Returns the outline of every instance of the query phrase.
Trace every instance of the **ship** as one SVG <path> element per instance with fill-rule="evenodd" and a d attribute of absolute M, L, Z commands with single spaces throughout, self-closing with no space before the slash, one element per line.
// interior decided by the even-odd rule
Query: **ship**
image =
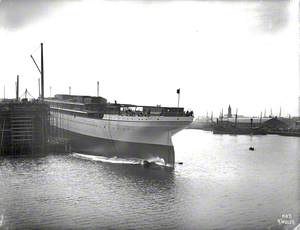
<path fill-rule="evenodd" d="M 264 129 L 260 127 L 249 128 L 245 127 L 226 126 L 218 125 L 214 125 L 213 128 L 213 134 L 223 134 L 240 135 L 266 135 L 267 133 L 268 132 Z"/>
<path fill-rule="evenodd" d="M 193 111 L 186 111 L 181 107 L 143 106 L 130 104 L 110 103 L 104 97 L 97 96 L 57 94 L 53 97 L 43 99 L 50 107 L 50 126 L 61 131 L 71 142 L 72 152 L 98 156 L 138 159 L 144 160 L 159 159 L 167 166 L 174 167 L 175 159 L 174 147 L 172 143 L 172 136 L 186 127 L 193 121 Z"/>

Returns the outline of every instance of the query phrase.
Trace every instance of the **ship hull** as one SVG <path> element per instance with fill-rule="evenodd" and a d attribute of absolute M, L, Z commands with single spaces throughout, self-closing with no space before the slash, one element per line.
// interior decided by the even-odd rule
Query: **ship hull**
<path fill-rule="evenodd" d="M 145 159 L 147 160 L 155 158 L 163 159 L 166 165 L 173 166 L 175 161 L 174 150 L 171 137 L 176 133 L 184 128 L 192 122 L 192 117 L 186 117 L 179 118 L 175 117 L 137 117 L 115 116 L 104 117 L 106 119 L 94 119 L 82 117 L 59 113 L 51 112 L 51 122 L 52 126 L 59 128 L 58 134 L 70 139 L 73 152 L 110 157 Z"/>
<path fill-rule="evenodd" d="M 161 145 L 141 143 L 128 142 L 106 139 L 88 136 L 66 130 L 62 130 L 63 136 L 70 139 L 71 144 L 72 148 L 72 152 L 96 156 L 103 156 L 111 158 L 116 157 L 120 158 L 133 159 L 147 160 L 156 159 L 162 159 L 166 165 L 170 166 L 174 166 L 174 161 L 175 155 L 173 146 L 165 145 Z"/>

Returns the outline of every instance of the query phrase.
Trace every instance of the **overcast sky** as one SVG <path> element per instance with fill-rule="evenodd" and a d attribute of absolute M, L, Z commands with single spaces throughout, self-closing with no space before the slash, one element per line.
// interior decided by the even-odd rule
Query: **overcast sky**
<path fill-rule="evenodd" d="M 272 107 L 274 113 L 278 113 L 281 105 L 284 113 L 297 114 L 297 99 L 299 95 L 298 40 L 298 1 L 201 1 L 93 0 L 67 0 L 63 1 L 47 0 L 2 0 L 0 4 L 0 97 L 3 97 L 3 86 L 6 85 L 6 97 L 15 97 L 14 87 L 16 75 L 20 75 L 21 93 L 27 88 L 32 95 L 37 96 L 39 74 L 30 58 L 30 53 L 39 61 L 39 44 L 44 41 L 45 53 L 45 94 L 49 97 L 49 87 L 52 86 L 52 95 L 56 93 L 68 93 L 68 87 L 72 86 L 72 94 L 81 94 L 96 95 L 96 82 L 100 80 L 100 94 L 110 101 L 150 105 L 177 106 L 176 88 L 181 88 L 181 106 L 195 111 L 197 116 L 213 111 L 217 114 L 231 104 L 234 111 L 237 106 L 240 114 L 257 115 L 266 108 L 268 113 Z"/>

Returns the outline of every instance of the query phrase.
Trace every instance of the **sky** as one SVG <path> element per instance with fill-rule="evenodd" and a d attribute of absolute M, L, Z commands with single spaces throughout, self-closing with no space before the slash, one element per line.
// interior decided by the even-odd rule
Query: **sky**
<path fill-rule="evenodd" d="M 38 82 L 39 74 L 30 57 L 31 53 L 39 63 L 40 57 L 39 43 L 44 42 L 45 76 L 45 95 L 50 96 L 50 85 L 53 93 L 69 93 L 69 85 L 72 89 L 72 94 L 96 95 L 96 81 L 100 81 L 100 95 L 112 102 L 116 100 L 121 103 L 148 105 L 177 106 L 177 98 L 176 89 L 181 88 L 180 106 L 193 110 L 197 116 L 213 112 L 216 116 L 231 103 L 234 113 L 237 107 L 239 114 L 258 116 L 265 110 L 269 113 L 272 107 L 273 114 L 279 113 L 280 106 L 284 115 L 296 115 L 298 111 L 299 81 L 299 32 L 298 17 L 299 5 L 297 0 L 285 1 L 225 0 L 221 1 L 137 0 L 27 0 L 1 0 L 0 8 L 0 98 L 4 96 L 4 84 L 6 97 L 14 97 L 16 75 L 20 74 L 20 91 L 24 92 L 26 87 L 32 96 L 38 97 Z"/>

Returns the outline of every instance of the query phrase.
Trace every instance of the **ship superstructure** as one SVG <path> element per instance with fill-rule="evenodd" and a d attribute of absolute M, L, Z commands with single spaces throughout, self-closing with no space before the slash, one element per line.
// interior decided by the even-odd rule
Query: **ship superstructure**
<path fill-rule="evenodd" d="M 176 133 L 188 126 L 193 120 L 193 112 L 185 112 L 183 108 L 175 107 L 147 106 L 141 106 L 129 104 L 108 103 L 106 99 L 102 97 L 67 95 L 59 94 L 52 98 L 43 99 L 45 102 L 50 104 L 50 117 L 51 125 L 58 128 L 63 129 L 64 132 L 71 140 L 73 151 L 87 154 L 113 157 L 145 159 L 158 158 L 163 159 L 165 164 L 172 166 L 174 165 L 174 149 L 171 137 Z"/>

